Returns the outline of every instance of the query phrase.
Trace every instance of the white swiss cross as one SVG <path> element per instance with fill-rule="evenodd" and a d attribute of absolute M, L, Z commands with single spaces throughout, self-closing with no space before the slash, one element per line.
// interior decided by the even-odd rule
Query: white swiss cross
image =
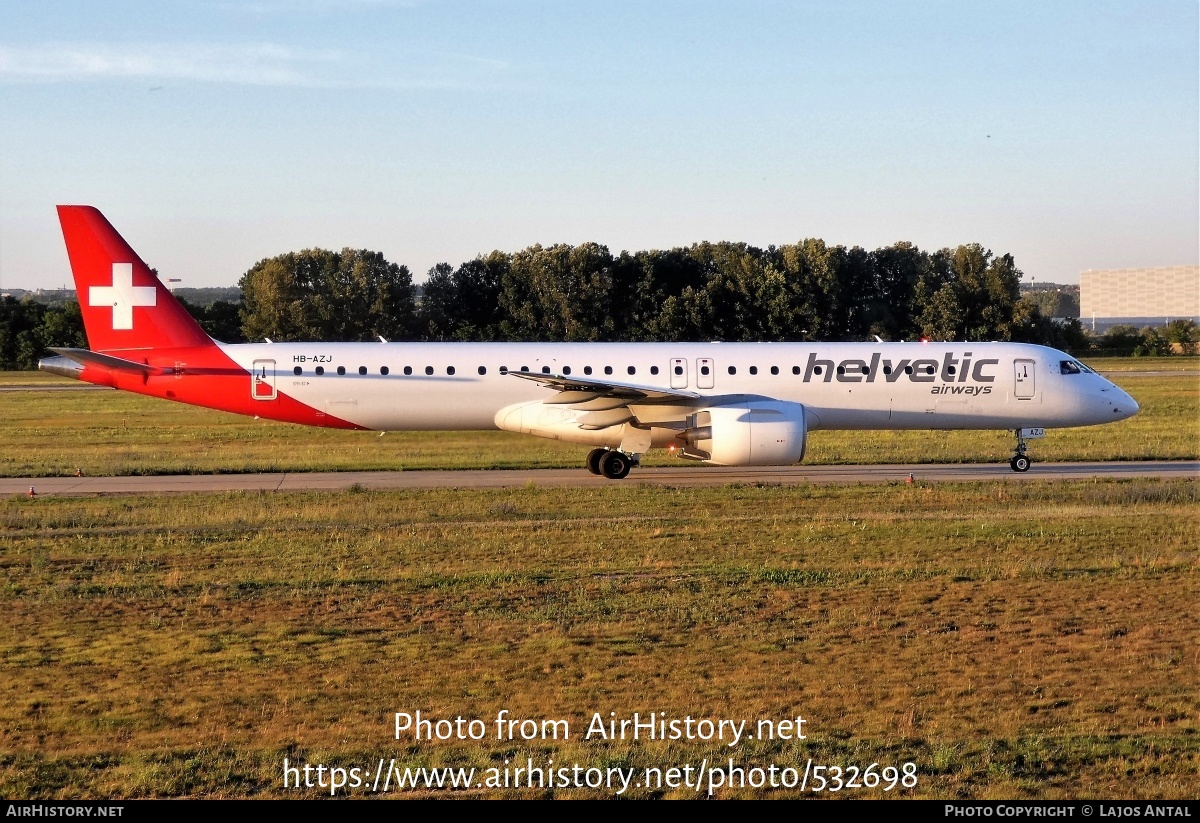
<path fill-rule="evenodd" d="M 133 307 L 151 307 L 156 305 L 156 288 L 152 286 L 133 287 L 133 265 L 129 263 L 113 263 L 112 268 L 113 286 L 92 286 L 89 290 L 89 305 L 93 307 L 111 305 L 113 310 L 112 323 L 113 330 L 131 330 L 133 326 Z"/>

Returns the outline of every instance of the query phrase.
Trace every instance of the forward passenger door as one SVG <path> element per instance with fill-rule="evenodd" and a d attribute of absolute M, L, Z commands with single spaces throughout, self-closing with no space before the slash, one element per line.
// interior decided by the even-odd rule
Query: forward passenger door
<path fill-rule="evenodd" d="M 1028 400 L 1034 398 L 1036 389 L 1035 368 L 1035 361 L 1020 359 L 1015 361 L 1015 384 L 1014 393 L 1017 400 Z"/>

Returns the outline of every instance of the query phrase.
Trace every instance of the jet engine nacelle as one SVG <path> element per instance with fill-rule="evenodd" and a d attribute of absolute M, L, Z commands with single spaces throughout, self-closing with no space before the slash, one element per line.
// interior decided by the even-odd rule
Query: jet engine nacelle
<path fill-rule="evenodd" d="M 805 454 L 807 428 L 804 406 L 790 401 L 750 401 L 742 405 L 715 407 L 698 411 L 689 418 L 689 427 L 681 436 L 685 443 L 683 456 L 725 466 L 763 466 L 796 464 Z"/>

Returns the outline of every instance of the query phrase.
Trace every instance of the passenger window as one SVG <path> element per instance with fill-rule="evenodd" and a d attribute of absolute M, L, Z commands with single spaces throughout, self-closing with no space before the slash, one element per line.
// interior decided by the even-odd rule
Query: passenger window
<path fill-rule="evenodd" d="M 298 366 L 293 369 L 294 375 L 298 376 L 302 375 L 303 371 L 304 370 L 300 367 Z"/>
<path fill-rule="evenodd" d="M 613 368 L 610 366 L 605 366 L 604 369 L 604 373 L 607 375 L 611 375 L 613 372 Z"/>
<path fill-rule="evenodd" d="M 823 372 L 823 367 L 818 365 L 813 368 L 813 373 L 817 375 L 821 375 Z"/>
<path fill-rule="evenodd" d="M 506 375 L 507 374 L 509 370 L 507 366 L 503 365 L 499 367 L 499 370 L 502 375 Z"/>
<path fill-rule="evenodd" d="M 572 372 L 572 370 L 570 366 L 564 366 L 562 371 L 564 375 L 568 375 L 569 376 Z"/>
<path fill-rule="evenodd" d="M 479 366 L 477 370 L 479 375 L 486 375 L 487 371 L 486 367 L 482 366 Z"/>
<path fill-rule="evenodd" d="M 426 366 L 425 369 L 425 374 L 428 375 L 432 375 L 434 372 L 434 368 L 431 366 Z"/>
<path fill-rule="evenodd" d="M 366 375 L 368 371 L 366 366 L 360 366 L 357 372 L 361 375 Z"/>
<path fill-rule="evenodd" d="M 455 371 L 456 371 L 454 366 L 451 366 L 447 367 L 447 374 L 451 376 L 455 375 Z"/>
<path fill-rule="evenodd" d="M 890 365 L 885 365 L 883 368 L 883 372 L 885 375 L 889 375 L 892 373 L 892 369 Z"/>
<path fill-rule="evenodd" d="M 584 369 L 584 374 L 587 375 L 591 375 L 592 373 L 592 367 L 590 366 L 585 366 Z"/>
<path fill-rule="evenodd" d="M 543 366 L 541 370 L 543 374 L 549 374 L 551 370 L 549 366 Z"/>
<path fill-rule="evenodd" d="M 636 372 L 636 368 L 633 366 L 628 366 L 627 369 L 627 373 L 630 375 L 634 375 Z"/>
<path fill-rule="evenodd" d="M 836 367 L 836 373 L 839 375 L 844 375 L 846 370 L 844 366 L 840 365 Z"/>
<path fill-rule="evenodd" d="M 317 366 L 315 370 L 315 373 L 319 376 L 324 374 L 324 368 L 321 366 Z"/>
<path fill-rule="evenodd" d="M 344 375 L 346 374 L 346 370 L 344 366 L 341 366 L 337 367 L 337 374 L 340 375 Z"/>
<path fill-rule="evenodd" d="M 800 375 L 801 373 L 801 368 L 798 366 L 793 366 L 792 369 L 792 374 L 795 375 Z"/>
<path fill-rule="evenodd" d="M 910 375 L 914 374 L 913 373 L 913 367 L 911 366 L 906 366 L 904 370 L 905 374 Z"/>
<path fill-rule="evenodd" d="M 405 366 L 403 370 L 403 373 L 407 376 L 412 374 L 413 370 L 411 366 Z"/>
<path fill-rule="evenodd" d="M 757 366 L 753 366 L 749 367 L 749 373 L 752 375 L 757 375 L 758 371 L 758 370 Z"/>
<path fill-rule="evenodd" d="M 732 366 L 728 366 L 728 374 L 733 375 L 737 374 L 736 373 L 736 367 Z"/>
<path fill-rule="evenodd" d="M 386 376 L 389 374 L 389 368 L 386 366 L 382 366 L 380 369 L 380 374 Z"/>
<path fill-rule="evenodd" d="M 779 368 L 776 366 L 772 366 L 771 369 L 771 374 L 774 375 L 778 375 L 779 373 Z"/>
<path fill-rule="evenodd" d="M 658 375 L 660 369 L 656 366 L 651 366 L 650 371 L 651 375 Z"/>
<path fill-rule="evenodd" d="M 706 365 L 701 367 L 701 373 L 706 376 L 710 373 L 710 368 Z"/>
<path fill-rule="evenodd" d="M 682 375 L 684 371 L 682 366 L 678 365 L 674 367 L 674 371 L 675 375 Z"/>
<path fill-rule="evenodd" d="M 524 365 L 520 367 L 520 371 L 523 372 L 529 372 L 529 367 Z"/>

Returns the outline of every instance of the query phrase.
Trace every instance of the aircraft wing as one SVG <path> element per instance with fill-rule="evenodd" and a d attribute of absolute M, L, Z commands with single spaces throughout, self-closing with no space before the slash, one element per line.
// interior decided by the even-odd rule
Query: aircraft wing
<path fill-rule="evenodd" d="M 637 420 L 638 414 L 635 406 L 691 406 L 703 396 L 689 391 L 646 386 L 590 377 L 517 371 L 509 371 L 507 375 L 533 381 L 557 392 L 541 402 L 545 405 L 559 405 L 587 413 L 578 418 L 579 427 L 586 430 L 596 430 Z"/>
<path fill-rule="evenodd" d="M 509 370 L 508 375 L 536 382 L 558 391 L 560 395 L 542 402 L 549 404 L 573 405 L 600 398 L 624 399 L 629 403 L 645 402 L 664 403 L 690 401 L 702 396 L 696 393 L 681 390 L 644 386 L 616 381 L 570 375 L 539 373 Z"/>

